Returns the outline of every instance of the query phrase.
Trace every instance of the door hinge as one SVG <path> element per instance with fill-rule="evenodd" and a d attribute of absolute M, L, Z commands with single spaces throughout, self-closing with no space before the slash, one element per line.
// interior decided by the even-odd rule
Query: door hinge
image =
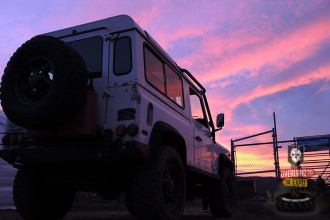
<path fill-rule="evenodd" d="M 216 167 L 213 163 L 211 166 L 213 171 L 217 171 Z"/>
<path fill-rule="evenodd" d="M 111 91 L 112 90 L 109 89 L 105 90 L 102 92 L 102 97 L 111 97 L 112 96 Z"/>
<path fill-rule="evenodd" d="M 120 36 L 118 35 L 120 34 L 110 34 L 109 36 L 105 38 L 106 41 L 110 40 L 113 41 Z"/>

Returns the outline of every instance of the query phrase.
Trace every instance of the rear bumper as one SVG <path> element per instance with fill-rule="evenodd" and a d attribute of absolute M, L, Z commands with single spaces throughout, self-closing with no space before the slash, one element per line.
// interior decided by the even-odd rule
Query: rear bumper
<path fill-rule="evenodd" d="M 92 146 L 90 145 L 75 145 L 43 147 L 28 147 L 24 148 L 22 147 L 14 149 L 9 148 L 9 149 L 4 148 L 0 153 L 0 157 L 9 163 L 17 166 L 21 165 L 43 163 L 50 163 L 73 162 L 81 162 L 86 161 L 91 162 L 95 161 L 100 162 L 110 162 L 113 160 L 129 158 L 148 159 L 149 157 L 149 146 L 144 144 L 140 142 L 135 141 L 125 142 L 118 141 L 111 144 L 97 144 Z"/>

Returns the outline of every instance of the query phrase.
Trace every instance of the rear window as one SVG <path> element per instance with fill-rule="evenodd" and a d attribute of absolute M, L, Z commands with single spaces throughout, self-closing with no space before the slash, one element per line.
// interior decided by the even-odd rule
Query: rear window
<path fill-rule="evenodd" d="M 145 48 L 145 64 L 146 78 L 149 83 L 153 86 L 155 87 L 163 93 L 165 94 L 165 79 L 163 71 L 163 63 L 154 55 L 152 53 L 148 48 Z"/>
<path fill-rule="evenodd" d="M 92 73 L 92 78 L 97 78 L 102 76 L 102 69 L 103 47 L 103 38 L 99 36 L 95 36 L 97 37 L 93 37 L 79 40 L 75 41 L 67 42 L 67 44 L 74 48 L 82 57 L 85 62 L 86 65 L 88 70 Z"/>
<path fill-rule="evenodd" d="M 181 77 L 176 74 L 168 65 L 165 65 L 166 81 L 166 86 L 167 96 L 174 101 L 179 105 L 182 107 L 183 107 L 183 96 L 182 81 Z"/>
<path fill-rule="evenodd" d="M 182 78 L 160 58 L 156 55 L 147 47 L 144 47 L 145 69 L 146 79 L 149 84 L 155 88 L 160 91 L 175 103 L 184 109 L 184 102 L 182 82 Z"/>
<path fill-rule="evenodd" d="M 124 37 L 116 40 L 114 46 L 114 73 L 117 75 L 121 75 L 126 74 L 130 72 L 132 68 L 132 60 L 131 45 L 131 41 L 129 37 Z"/>

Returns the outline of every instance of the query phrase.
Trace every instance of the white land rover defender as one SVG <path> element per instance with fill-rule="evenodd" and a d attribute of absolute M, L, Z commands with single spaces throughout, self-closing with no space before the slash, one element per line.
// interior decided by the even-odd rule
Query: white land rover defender
<path fill-rule="evenodd" d="M 215 133 L 224 126 L 224 114 L 218 114 L 216 124 L 219 129 L 215 128 L 205 94 L 205 89 L 187 70 L 181 69 L 161 47 L 155 42 L 151 36 L 132 20 L 129 16 L 122 15 L 37 36 L 27 41 L 13 54 L 4 71 L 1 84 L 1 103 L 4 111 L 9 120 L 6 133 L 3 139 L 3 148 L 0 152 L 1 157 L 18 169 L 13 188 L 14 201 L 19 213 L 26 219 L 59 219 L 66 215 L 73 202 L 76 191 L 92 191 L 100 193 L 104 198 L 113 199 L 124 192 L 128 211 L 140 219 L 179 219 L 182 215 L 186 200 L 202 197 L 208 204 L 214 217 L 231 215 L 231 206 L 233 202 L 233 169 L 228 150 L 215 142 Z"/>

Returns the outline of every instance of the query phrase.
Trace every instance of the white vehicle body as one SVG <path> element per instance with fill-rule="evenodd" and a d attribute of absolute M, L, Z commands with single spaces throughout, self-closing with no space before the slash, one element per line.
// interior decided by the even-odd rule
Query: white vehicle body
<path fill-rule="evenodd" d="M 21 132 L 8 128 L 1 157 L 14 166 L 23 170 L 33 170 L 33 173 L 41 173 L 48 168 L 62 174 L 60 176 L 78 189 L 87 190 L 96 190 L 107 196 L 127 191 L 130 187 L 126 184 L 131 182 L 131 176 L 140 160 L 152 161 L 156 154 L 166 148 L 169 153 L 173 154 L 172 149 L 179 155 L 183 165 L 187 183 L 182 190 L 187 186 L 187 198 L 192 199 L 196 196 L 201 196 L 212 179 L 216 180 L 225 179 L 231 187 L 230 180 L 233 170 L 233 166 L 229 158 L 229 151 L 215 141 L 215 132 L 222 129 L 224 122 L 224 114 L 218 114 L 216 125 L 221 129 L 215 128 L 206 99 L 204 87 L 185 69 L 181 69 L 165 51 L 157 44 L 155 40 L 128 16 L 122 15 L 106 19 L 40 35 L 40 40 L 60 45 L 64 42 L 80 54 L 89 72 L 89 85 L 83 106 L 66 124 L 56 125 L 56 119 L 51 120 L 54 124 L 40 122 L 40 127 L 25 118 L 17 120 L 8 109 L 16 110 L 18 105 L 23 107 L 47 103 L 43 101 L 53 90 L 58 79 L 58 66 L 62 66 L 60 58 L 46 54 L 45 58 L 40 55 L 30 60 L 14 86 L 18 86 L 14 93 L 14 97 L 19 97 L 16 105 L 3 108 L 10 120 L 24 128 Z M 10 72 L 9 67 L 1 84 L 12 83 L 7 78 Z M 111 188 L 107 187 L 115 178 L 117 182 Z M 103 172 L 104 167 L 111 169 L 108 174 Z M 37 72 L 30 66 L 39 65 Z M 194 190 L 203 184 L 204 190 Z M 25 174 L 19 174 L 17 178 L 25 178 Z M 70 50 L 63 46 L 67 56 Z M 88 167 L 88 172 L 84 171 L 82 167 Z M 175 216 L 183 214 L 181 209 Z M 55 110 L 52 117 L 58 117 Z M 41 72 L 48 68 L 46 75 Z M 217 213 L 215 206 L 210 209 Z M 23 45 L 19 52 L 27 47 Z M 37 84 L 45 81 L 49 84 Z M 2 94 L 8 91 L 3 88 Z M 68 173 L 79 173 L 75 176 Z M 124 172 L 130 173 L 123 177 Z M 2 98 L 5 104 L 9 102 Z M 60 172 L 58 167 L 64 167 Z M 134 206 L 139 207 L 139 201 Z M 30 41 L 37 41 L 33 37 Z M 28 72 L 24 76 L 26 67 Z M 185 192 L 181 198 L 185 199 Z M 22 91 L 23 95 L 16 93 Z M 143 219 L 146 214 L 141 214 Z"/>

